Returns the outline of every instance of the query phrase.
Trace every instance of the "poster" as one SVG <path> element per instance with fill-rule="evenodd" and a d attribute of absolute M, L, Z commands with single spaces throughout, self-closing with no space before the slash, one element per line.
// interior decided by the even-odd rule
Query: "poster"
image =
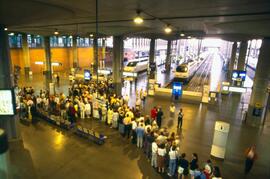
<path fill-rule="evenodd" d="M 14 106 L 13 102 L 12 91 L 10 90 L 0 90 L 0 115 L 14 115 Z"/>

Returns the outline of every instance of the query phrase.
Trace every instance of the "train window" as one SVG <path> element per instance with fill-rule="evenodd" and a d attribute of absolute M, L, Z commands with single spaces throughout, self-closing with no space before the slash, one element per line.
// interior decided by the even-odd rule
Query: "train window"
<path fill-rule="evenodd" d="M 139 62 L 129 62 L 127 65 L 127 66 L 132 67 L 137 66 L 135 65 Z"/>
<path fill-rule="evenodd" d="M 185 66 L 181 66 L 183 65 L 179 66 L 176 68 L 176 72 L 187 72 L 188 68 Z"/>

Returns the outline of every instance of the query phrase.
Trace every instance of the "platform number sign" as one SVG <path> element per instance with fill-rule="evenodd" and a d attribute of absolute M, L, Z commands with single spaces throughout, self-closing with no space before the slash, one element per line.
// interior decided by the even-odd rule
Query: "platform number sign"
<path fill-rule="evenodd" d="M 173 82 L 172 94 L 175 96 L 177 96 L 177 97 L 182 95 L 182 83 L 180 82 Z"/>

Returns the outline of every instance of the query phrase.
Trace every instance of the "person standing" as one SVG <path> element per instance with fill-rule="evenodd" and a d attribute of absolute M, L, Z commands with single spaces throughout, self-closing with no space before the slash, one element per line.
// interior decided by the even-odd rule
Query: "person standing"
<path fill-rule="evenodd" d="M 253 166 L 254 162 L 257 158 L 256 148 L 255 145 L 252 146 L 246 149 L 245 154 L 246 159 L 245 162 L 245 166 L 244 173 L 246 176 L 249 172 L 250 173 L 251 170 Z"/>
<path fill-rule="evenodd" d="M 178 114 L 178 121 L 177 128 L 182 128 L 183 120 L 183 115 L 184 117 L 183 110 L 181 107 L 180 110 Z"/>
<path fill-rule="evenodd" d="M 137 146 L 138 148 L 142 148 L 143 147 L 143 143 L 144 131 L 144 127 L 142 123 L 141 124 L 140 122 L 139 127 L 136 128 L 137 140 Z"/>
<path fill-rule="evenodd" d="M 190 163 L 190 174 L 192 179 L 194 179 L 195 175 L 195 170 L 198 169 L 198 155 L 195 153 L 192 154 L 192 159 Z"/>
<path fill-rule="evenodd" d="M 170 151 L 169 152 L 169 171 L 168 175 L 171 177 L 174 176 L 176 170 L 177 160 L 178 154 L 176 150 L 176 146 L 174 146 L 176 145 L 172 146 Z"/>
<path fill-rule="evenodd" d="M 174 119 L 175 111 L 175 107 L 174 103 L 172 103 L 169 108 L 170 114 L 170 118 L 173 119 Z"/>
<path fill-rule="evenodd" d="M 156 140 L 152 143 L 151 147 L 152 149 L 151 154 L 152 152 L 151 162 L 151 166 L 155 168 L 157 168 L 157 154 L 158 146 Z"/>
<path fill-rule="evenodd" d="M 163 114 L 163 112 L 160 106 L 157 113 L 157 118 L 156 116 L 157 120 L 157 124 L 160 129 L 161 127 Z"/>
<path fill-rule="evenodd" d="M 130 132 L 132 127 L 131 124 L 131 117 L 129 115 L 125 115 L 127 116 L 123 119 L 124 129 L 124 136 L 123 137 L 127 136 L 128 139 L 130 136 Z M 138 137 L 138 134 L 137 135 Z"/>
<path fill-rule="evenodd" d="M 155 120 L 156 120 L 157 114 L 157 110 L 156 106 L 152 108 L 151 111 L 151 115 L 152 121 Z"/>
<path fill-rule="evenodd" d="M 165 159 L 166 151 L 165 144 L 160 144 L 162 145 L 158 146 L 157 155 L 157 160 L 158 172 L 160 173 L 164 173 L 165 169 Z"/>
<path fill-rule="evenodd" d="M 189 164 L 187 160 L 185 159 L 186 155 L 185 153 L 182 153 L 181 156 L 178 161 L 178 166 L 179 164 L 178 171 L 178 179 L 182 179 L 182 177 L 184 175 L 183 179 L 184 178 L 186 178 L 187 177 L 189 173 L 188 168 Z"/>

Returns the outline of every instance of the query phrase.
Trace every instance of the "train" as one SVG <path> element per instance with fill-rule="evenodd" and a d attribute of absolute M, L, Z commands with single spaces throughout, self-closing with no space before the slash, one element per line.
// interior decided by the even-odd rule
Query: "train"
<path fill-rule="evenodd" d="M 141 57 L 143 58 L 139 58 L 134 60 L 130 60 L 124 68 L 124 72 L 128 72 L 137 73 L 144 71 L 146 71 L 148 68 L 148 64 L 149 58 L 147 57 Z"/>
<path fill-rule="evenodd" d="M 200 65 L 202 62 L 202 60 L 200 59 L 196 60 L 188 60 L 188 61 L 177 66 L 175 70 L 174 71 L 174 81 L 180 81 L 185 83 L 189 81 L 193 76 L 196 72 L 200 66 Z"/>

